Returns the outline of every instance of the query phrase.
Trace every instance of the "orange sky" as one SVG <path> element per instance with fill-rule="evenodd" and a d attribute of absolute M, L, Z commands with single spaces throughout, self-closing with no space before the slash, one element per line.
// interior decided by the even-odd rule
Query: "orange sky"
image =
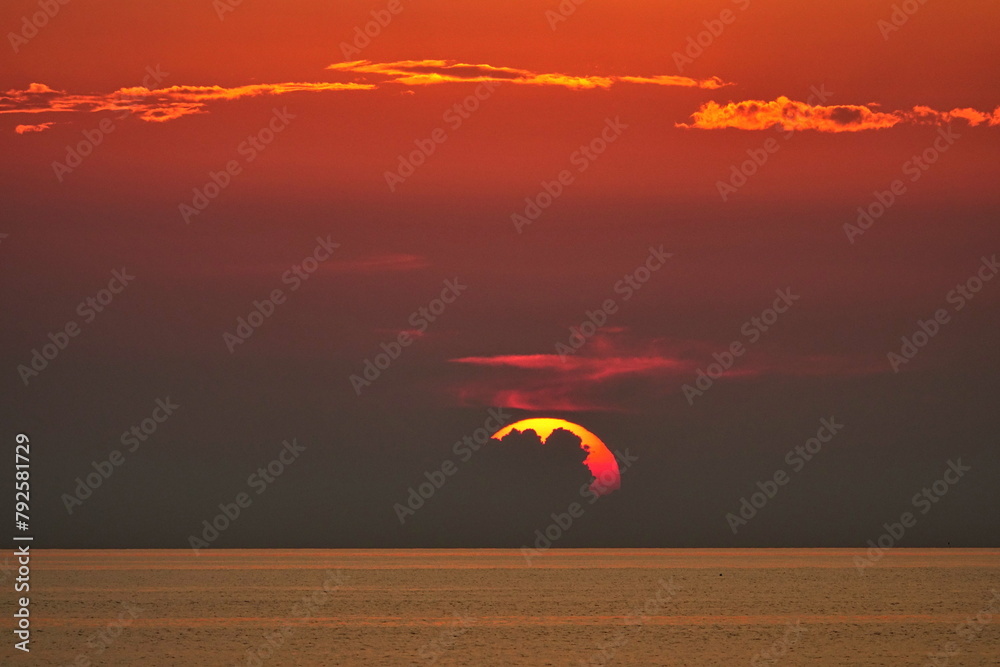
<path fill-rule="evenodd" d="M 558 168 L 573 145 L 594 132 L 606 115 L 623 115 L 633 127 L 622 148 L 607 156 L 602 179 L 586 179 L 587 189 L 641 196 L 678 197 L 710 195 L 717 173 L 762 140 L 752 135 L 708 134 L 677 129 L 706 103 L 787 98 L 805 102 L 813 86 L 826 86 L 833 105 L 866 105 L 885 113 L 925 106 L 942 111 L 963 108 L 990 114 L 999 106 L 989 82 L 996 79 L 997 59 L 986 58 L 999 8 L 987 2 L 962 2 L 936 12 L 927 6 L 885 41 L 876 24 L 891 13 L 891 3 L 850 2 L 831 7 L 788 2 L 721 3 L 691 1 L 680 6 L 633 1 L 624 13 L 617 4 L 589 3 L 552 31 L 544 13 L 557 3 L 476 3 L 474 10 L 432 0 L 403 10 L 358 56 L 376 63 L 433 59 L 584 77 L 681 76 L 673 56 L 727 8 L 736 18 L 682 74 L 703 81 L 716 77 L 733 84 L 714 91 L 617 83 L 612 89 L 576 90 L 529 86 L 504 87 L 450 146 L 448 158 L 423 171 L 407 190 L 432 194 L 444 187 L 464 192 L 528 187 Z M 99 95 L 140 85 L 148 65 L 169 73 L 162 86 L 248 86 L 286 83 L 377 82 L 385 78 L 372 75 L 342 76 L 325 68 L 344 59 L 340 48 L 379 6 L 357 3 L 298 2 L 280 11 L 246 2 L 220 20 L 209 2 L 194 0 L 162 6 L 129 6 L 110 1 L 91 3 L 85 13 L 68 5 L 16 54 L 4 52 L 3 88 L 24 91 L 34 82 L 74 95 Z M 273 173 L 248 176 L 287 188 L 280 174 L 296 173 L 296 185 L 314 193 L 336 188 L 380 193 L 382 171 L 414 140 L 438 126 L 441 112 L 468 94 L 468 84 L 425 86 L 390 85 L 369 94 L 290 93 L 279 100 L 301 113 L 297 133 L 270 157 Z M 870 167 L 890 174 L 903 151 L 922 142 L 920 128 L 898 128 L 892 133 L 856 139 L 801 137 L 795 166 L 785 160 L 756 182 L 748 197 L 795 196 L 809 198 L 869 189 L 856 169 L 842 168 L 860 155 Z M 177 160 L 155 165 L 168 179 L 213 168 L 212 155 L 236 143 L 278 100 L 244 100 L 205 105 L 206 116 L 159 129 L 129 120 L 115 138 L 121 160 L 169 145 Z M 42 176 L 60 147 L 96 121 L 73 114 L 18 114 L 4 117 L 3 150 L 20 164 L 24 178 Z M 989 178 L 973 157 L 940 176 L 934 186 L 982 191 Z M 997 133 L 977 130 L 971 151 L 989 154 Z M 48 132 L 9 136 L 16 125 L 57 122 Z M 12 27 L 36 5 L 17 1 L 7 9 Z M 140 169 L 123 176 L 148 189 L 148 174 Z M 537 171 L 520 168 L 528 146 Z M 786 178 L 802 179 L 788 189 Z M 487 166 L 478 157 L 491 155 Z"/>

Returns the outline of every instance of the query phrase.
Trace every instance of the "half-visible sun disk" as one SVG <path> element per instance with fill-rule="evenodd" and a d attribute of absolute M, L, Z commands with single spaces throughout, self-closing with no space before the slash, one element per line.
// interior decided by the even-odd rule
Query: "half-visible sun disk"
<path fill-rule="evenodd" d="M 599 495 L 605 495 L 620 488 L 620 473 L 618 464 L 614 455 L 600 438 L 582 426 L 565 420 L 552 418 L 532 418 L 516 422 L 501 429 L 490 437 L 499 440 L 512 432 L 534 431 L 544 445 L 555 430 L 563 429 L 578 437 L 581 442 L 581 448 L 589 453 L 584 462 L 595 479 L 591 484 L 590 489 Z"/>

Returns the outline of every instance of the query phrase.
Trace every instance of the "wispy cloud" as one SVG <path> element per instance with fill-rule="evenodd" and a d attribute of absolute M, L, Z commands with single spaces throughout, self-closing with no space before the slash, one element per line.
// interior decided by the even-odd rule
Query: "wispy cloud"
<path fill-rule="evenodd" d="M 370 274 L 411 271 L 430 267 L 430 262 L 423 257 L 417 255 L 396 253 L 397 254 L 385 254 L 346 260 L 338 262 L 332 262 L 326 267 L 327 271 L 335 273 L 362 274 Z"/>
<path fill-rule="evenodd" d="M 631 411 L 636 402 L 680 393 L 683 384 L 694 382 L 698 369 L 710 364 L 721 346 L 705 341 L 635 341 L 610 330 L 603 330 L 575 355 L 542 354 L 474 356 L 449 360 L 470 368 L 470 373 L 453 388 L 453 395 L 461 405 L 476 406 L 493 405 L 535 411 Z M 772 375 L 837 377 L 880 372 L 881 367 L 874 362 L 828 355 L 784 355 L 761 349 L 720 375 L 730 381 L 751 379 Z"/>
<path fill-rule="evenodd" d="M 540 73 L 512 67 L 500 67 L 484 64 L 470 64 L 449 60 L 437 60 L 427 59 L 377 63 L 365 60 L 337 63 L 329 65 L 327 69 L 343 72 L 387 76 L 387 82 L 415 86 L 468 82 L 504 82 L 523 85 L 564 87 L 574 89 L 608 88 L 617 83 L 625 83 L 717 89 L 727 84 L 717 77 L 699 80 L 688 77 L 671 75 L 639 76 L 582 76 L 557 73 Z"/>
<path fill-rule="evenodd" d="M 340 275 L 359 275 L 363 276 L 414 271 L 430 267 L 431 263 L 422 255 L 399 253 L 384 253 L 359 256 L 338 261 L 333 259 L 323 263 L 318 270 L 319 275 L 335 274 Z M 202 267 L 201 275 L 231 275 L 269 277 L 281 274 L 289 268 L 287 264 L 279 263 L 254 263 L 243 262 L 235 264 L 214 264 L 210 266 Z"/>
<path fill-rule="evenodd" d="M 545 370 L 579 374 L 589 380 L 600 380 L 622 375 L 645 373 L 653 371 L 675 371 L 685 368 L 686 363 L 679 360 L 660 357 L 605 357 L 599 358 L 575 356 L 560 357 L 556 354 L 536 354 L 532 355 L 502 355 L 487 357 L 466 357 L 451 360 L 454 362 L 484 366 L 505 367 L 534 370 Z"/>
<path fill-rule="evenodd" d="M 33 83 L 24 89 L 12 89 L 0 94 L 0 114 L 119 112 L 131 113 L 146 122 L 164 122 L 194 114 L 206 113 L 211 102 L 306 92 L 372 91 L 386 85 L 420 86 L 463 83 L 502 82 L 529 86 L 570 88 L 574 90 L 607 89 L 618 84 L 628 84 L 707 89 L 717 89 L 730 84 L 717 77 L 702 79 L 673 75 L 579 75 L 539 72 L 512 67 L 464 63 L 452 60 L 423 59 L 379 63 L 363 60 L 330 64 L 326 70 L 373 79 L 335 82 L 293 82 L 222 86 L 177 85 L 163 88 L 127 87 L 103 94 L 78 94 L 54 89 L 43 83 Z M 960 119 L 970 125 L 1000 126 L 1000 108 L 985 112 L 970 108 L 956 108 L 949 111 L 938 111 L 926 106 L 917 106 L 905 111 L 881 111 L 878 104 L 822 106 L 796 101 L 783 96 L 771 101 L 751 100 L 721 104 L 714 101 L 706 102 L 692 115 L 691 122 L 675 124 L 679 128 L 764 130 L 778 125 L 788 130 L 812 130 L 837 133 L 889 128 L 902 124 L 944 124 Z M 14 130 L 20 134 L 49 130 L 53 122 L 17 125 Z"/>
<path fill-rule="evenodd" d="M 450 360 L 455 363 L 492 369 L 497 372 L 472 378 L 458 387 L 457 396 L 462 405 L 493 405 L 528 410 L 593 411 L 617 411 L 625 408 L 610 388 L 629 382 L 641 382 L 652 378 L 673 375 L 679 377 L 687 371 L 694 372 L 692 361 L 660 356 L 618 356 L 604 357 L 570 356 L 562 358 L 556 354 L 534 354 L 530 355 L 503 355 L 487 357 L 467 357 Z"/>
<path fill-rule="evenodd" d="M 917 106 L 907 111 L 880 112 L 877 104 L 821 106 L 792 100 L 783 96 L 771 101 L 749 100 L 721 105 L 713 101 L 708 102 L 692 115 L 692 123 L 678 123 L 677 128 L 714 129 L 733 128 L 745 130 L 764 130 L 778 125 L 787 130 L 814 130 L 824 132 L 854 132 L 889 128 L 902 124 L 919 124 L 942 125 L 960 119 L 972 126 L 983 124 L 994 126 L 1000 124 L 1000 107 L 991 112 L 983 112 L 969 108 L 958 108 L 948 111 L 938 111 L 926 106 Z"/>
<path fill-rule="evenodd" d="M 20 124 L 15 127 L 15 132 L 18 134 L 22 134 L 36 132 L 42 132 L 52 127 L 56 123 L 52 122 L 44 122 L 46 123 L 33 124 Z"/>
<path fill-rule="evenodd" d="M 23 90 L 9 90 L 0 95 L 0 114 L 21 114 L 116 111 L 132 113 L 142 120 L 150 122 L 164 122 L 188 115 L 205 112 L 208 102 L 269 95 L 274 96 L 298 92 L 354 91 L 374 89 L 375 85 L 358 83 L 327 82 L 313 83 L 289 82 L 270 84 L 257 84 L 231 87 L 215 86 L 174 86 L 163 88 L 127 87 L 105 94 L 74 94 L 54 89 L 42 83 L 33 83 Z"/>
<path fill-rule="evenodd" d="M 647 392 L 662 393 L 655 387 L 671 377 L 674 383 L 695 371 L 695 359 L 684 351 L 684 346 L 667 345 L 660 341 L 637 343 L 630 341 L 624 333 L 616 330 L 603 329 L 576 354 L 561 355 L 557 353 L 492 355 L 455 358 L 450 362 L 468 367 L 468 376 L 455 389 L 456 398 L 461 405 L 492 405 L 536 411 L 554 410 L 565 411 L 623 411 L 630 408 L 622 397 L 631 395 L 636 388 L 641 387 Z"/>
<path fill-rule="evenodd" d="M 623 83 L 715 89 L 727 84 L 717 77 L 702 80 L 670 75 L 640 76 L 578 76 L 555 73 L 538 73 L 523 69 L 482 64 L 472 65 L 449 60 L 412 60 L 378 63 L 363 60 L 330 65 L 326 69 L 340 73 L 375 77 L 373 82 L 346 81 L 338 82 L 295 82 L 254 84 L 228 87 L 217 85 L 178 85 L 152 89 L 142 86 L 121 88 L 109 93 L 78 94 L 54 89 L 43 83 L 33 83 L 24 89 L 12 89 L 0 94 L 0 114 L 120 112 L 130 113 L 147 122 L 164 122 L 195 114 L 206 113 L 209 103 L 304 92 L 372 91 L 384 85 L 417 86 L 448 83 L 507 82 L 524 85 L 563 87 L 573 89 L 606 89 L 617 83 Z M 24 125 L 18 127 L 50 127 L 50 122 L 33 126 Z"/>

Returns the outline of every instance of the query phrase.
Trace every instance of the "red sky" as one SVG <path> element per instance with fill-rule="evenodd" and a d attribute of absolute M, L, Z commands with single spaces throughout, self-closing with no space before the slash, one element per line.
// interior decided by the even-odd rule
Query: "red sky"
<path fill-rule="evenodd" d="M 927 4 L 884 36 L 894 3 L 853 0 L 835 3 L 780 1 L 605 2 L 589 0 L 553 29 L 546 17 L 556 0 L 452 2 L 398 0 L 403 8 L 359 54 L 341 50 L 386 2 L 243 2 L 220 19 L 210 0 L 163 3 L 72 0 L 15 51 L 8 34 L 0 53 L 0 127 L 4 300 L 11 322 L 5 343 L 11 387 L 37 408 L 65 383 L 64 406 L 87 387 L 70 369 L 73 363 L 143 364 L 158 371 L 193 360 L 221 373 L 220 394 L 257 363 L 278 374 L 274 391 L 350 415 L 359 403 L 383 418 L 397 410 L 478 408 L 504 403 L 530 416 L 651 415 L 688 407 L 681 390 L 724 349 L 787 288 L 802 297 L 737 363 L 722 383 L 772 396 L 774 378 L 840 396 L 896 378 L 886 357 L 997 249 L 1000 58 L 995 47 L 1000 5 L 985 0 Z M 953 373 L 947 387 L 996 367 L 995 330 L 999 289 L 991 284 L 903 372 Z M 14 370 L 123 265 L 138 276 L 133 287 L 52 368 L 26 388 Z M 314 251 L 319 236 L 341 245 L 247 342 L 230 355 L 222 335 L 282 282 L 282 273 Z M 360 397 L 349 380 L 401 332 L 419 329 L 409 317 L 456 278 L 469 286 Z M 618 309 L 570 361 L 560 361 L 557 345 L 609 298 Z M 511 219 L 565 170 L 573 178 L 555 202 L 519 233 Z M 439 130 L 447 137 L 418 169 L 390 190 L 385 173 Z M 862 236 L 844 230 L 898 178 L 906 189 Z M 231 162 L 239 171 L 204 211 L 190 216 L 194 193 Z M 660 247 L 671 254 L 628 299 L 615 287 Z M 0 15 L 3 33 L 20 33 L 37 2 L 10 0 Z M 102 142 L 72 171 L 53 166 L 96 131 Z M 734 169 L 756 155 L 767 159 L 744 184 L 722 193 Z M 580 148 L 603 134 L 615 140 L 581 172 Z M 478 90 L 484 98 L 457 128 L 448 112 Z M 708 46 L 679 72 L 676 55 L 701 34 Z M 263 151 L 242 143 L 269 126 L 280 129 Z M 723 392 L 702 397 L 739 412 L 747 406 Z M 935 163 L 914 171 L 913 158 L 934 149 Z M 317 373 L 302 381 L 292 367 Z"/>

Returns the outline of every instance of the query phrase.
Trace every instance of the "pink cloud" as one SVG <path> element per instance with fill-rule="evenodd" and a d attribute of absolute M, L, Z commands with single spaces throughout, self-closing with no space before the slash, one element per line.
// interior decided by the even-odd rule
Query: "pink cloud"
<path fill-rule="evenodd" d="M 722 351 L 728 346 L 704 341 L 627 341 L 620 331 L 603 330 L 576 354 L 562 357 L 558 354 L 510 354 L 456 358 L 450 361 L 470 368 L 470 375 L 453 388 L 453 395 L 461 405 L 498 406 L 535 411 L 630 411 L 636 401 L 681 393 L 682 385 L 694 383 L 697 371 L 713 363 L 713 353 Z M 829 355 L 782 354 L 761 348 L 751 349 L 720 377 L 728 381 L 742 381 L 769 375 L 806 376 L 844 376 L 880 372 L 881 365 Z"/>
<path fill-rule="evenodd" d="M 643 351 L 629 350 L 608 331 L 601 331 L 576 355 L 543 354 L 476 356 L 451 359 L 453 363 L 488 371 L 476 374 L 456 390 L 458 401 L 464 405 L 493 405 L 530 410 L 587 411 L 617 411 L 626 409 L 613 395 L 617 394 L 614 389 L 624 384 L 652 386 L 669 378 L 679 378 L 694 372 L 694 360 L 650 345 Z"/>

